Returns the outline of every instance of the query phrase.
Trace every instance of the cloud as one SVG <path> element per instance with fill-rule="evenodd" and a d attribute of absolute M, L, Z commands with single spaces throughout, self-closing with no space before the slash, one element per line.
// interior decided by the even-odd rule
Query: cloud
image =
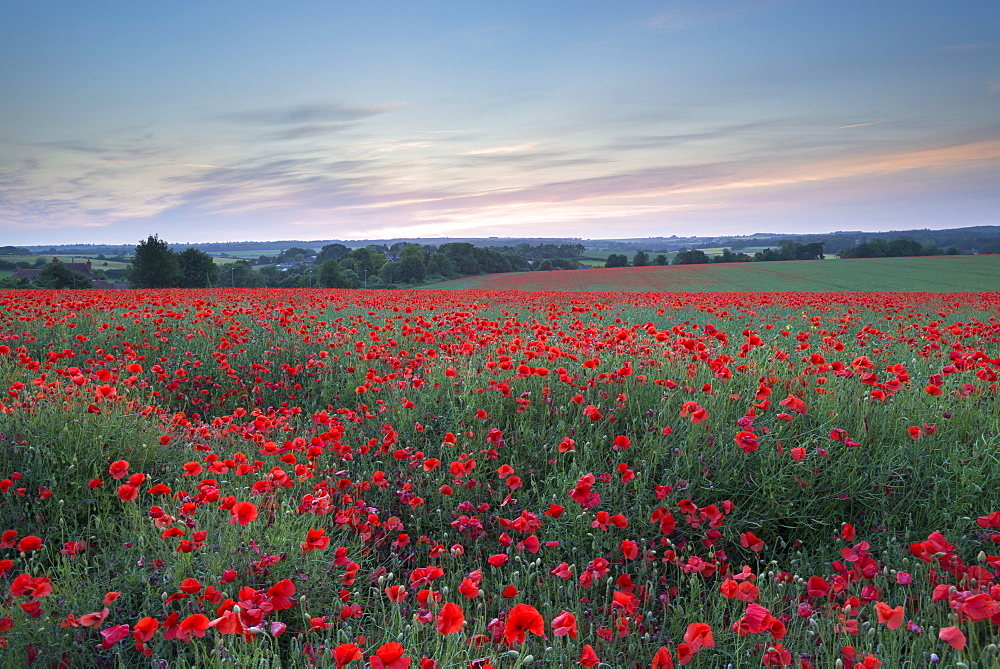
<path fill-rule="evenodd" d="M 799 208 L 815 195 L 815 188 L 832 188 L 842 197 L 854 197 L 863 182 L 863 192 L 869 192 L 875 179 L 889 179 L 908 171 L 935 170 L 942 174 L 1000 164 L 1000 139 L 987 139 L 917 150 L 875 153 L 833 159 L 769 163 L 751 154 L 734 161 L 672 167 L 660 167 L 532 185 L 460 192 L 368 192 L 360 203 L 332 209 L 329 216 L 344 220 L 366 220 L 382 229 L 400 231 L 411 227 L 424 233 L 446 234 L 459 229 L 485 230 L 503 226 L 547 225 L 591 221 L 592 225 L 623 224 L 625 220 L 655 222 L 658 216 L 670 213 L 695 219 L 710 212 L 737 212 L 754 199 Z"/>
<path fill-rule="evenodd" d="M 363 106 L 358 106 L 329 102 L 317 102 L 306 104 L 289 106 L 277 108 L 250 110 L 222 115 L 220 119 L 255 125 L 289 125 L 346 122 L 358 120 L 384 113 L 399 108 L 400 104 L 386 104 Z"/>
<path fill-rule="evenodd" d="M 876 125 L 887 123 L 886 121 L 880 121 L 878 122 L 872 122 L 852 124 L 848 125 L 838 126 L 834 129 L 843 129 L 860 127 Z"/>
<path fill-rule="evenodd" d="M 744 136 L 754 132 L 772 130 L 787 130 L 788 122 L 780 120 L 766 120 L 745 123 L 726 125 L 695 132 L 668 134 L 644 135 L 621 139 L 607 146 L 607 150 L 614 152 L 622 150 L 638 150 L 653 149 L 699 141 L 712 141 Z"/>
<path fill-rule="evenodd" d="M 276 136 L 280 139 L 297 139 L 335 132 L 343 131 L 351 126 L 346 123 L 319 123 L 300 126 L 283 131 Z"/>
<path fill-rule="evenodd" d="M 528 151 L 537 146 L 538 142 L 528 142 L 515 145 L 497 146 L 479 149 L 470 150 L 460 154 L 466 156 L 473 156 L 503 154 L 507 154 Z"/>
<path fill-rule="evenodd" d="M 112 149 L 83 142 L 74 140 L 58 140 L 56 141 L 50 141 L 34 142 L 33 144 L 38 146 L 54 148 L 83 153 L 94 154 L 103 154 L 111 152 Z"/>

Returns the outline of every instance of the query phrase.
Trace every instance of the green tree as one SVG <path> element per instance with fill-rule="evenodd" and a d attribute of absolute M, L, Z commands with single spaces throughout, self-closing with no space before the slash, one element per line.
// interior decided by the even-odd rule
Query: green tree
<path fill-rule="evenodd" d="M 244 260 L 240 260 L 225 265 L 220 272 L 220 285 L 234 287 L 248 287 L 257 288 L 266 287 L 267 283 L 266 277 L 258 272 L 254 271 L 249 262 Z"/>
<path fill-rule="evenodd" d="M 40 272 L 34 283 L 40 288 L 51 289 L 88 289 L 93 288 L 93 281 L 83 274 L 71 269 L 61 262 L 51 262 Z"/>
<path fill-rule="evenodd" d="M 434 253 L 427 259 L 426 268 L 426 274 L 429 276 L 438 276 L 448 279 L 457 277 L 457 273 L 453 262 L 450 257 L 439 251 Z"/>
<path fill-rule="evenodd" d="M 628 257 L 624 254 L 608 254 L 605 264 L 605 268 L 628 267 Z"/>
<path fill-rule="evenodd" d="M 190 247 L 177 255 L 179 270 L 179 286 L 186 288 L 206 288 L 218 284 L 219 278 L 219 270 L 211 256 L 193 247 Z"/>
<path fill-rule="evenodd" d="M 282 252 L 277 258 L 278 262 L 292 262 L 290 261 L 300 262 L 305 258 L 314 254 L 315 252 L 311 249 L 296 247 L 290 247 Z"/>
<path fill-rule="evenodd" d="M 327 260 L 333 260 L 338 261 L 345 256 L 350 253 L 351 249 L 344 245 L 339 243 L 336 243 L 323 246 L 316 259 L 319 264 Z"/>
<path fill-rule="evenodd" d="M 421 247 L 415 244 L 406 244 L 400 251 L 400 259 L 398 273 L 396 281 L 407 283 L 418 283 L 424 281 L 426 274 L 426 254 Z"/>
<path fill-rule="evenodd" d="M 319 267 L 319 283 L 321 287 L 328 288 L 349 288 L 348 281 L 336 260 L 329 259 L 323 262 Z"/>
<path fill-rule="evenodd" d="M 363 276 L 367 276 L 374 275 L 383 263 L 378 263 L 376 259 L 376 255 L 370 247 L 360 247 L 351 251 L 348 257 L 354 260 L 354 268 L 356 272 Z"/>
<path fill-rule="evenodd" d="M 127 275 L 128 282 L 135 288 L 162 288 L 176 286 L 180 276 L 179 263 L 176 255 L 166 242 L 159 239 L 157 235 L 152 235 L 137 245 Z"/>
<path fill-rule="evenodd" d="M 704 264 L 712 262 L 705 253 L 701 249 L 687 250 L 683 250 L 683 249 L 677 253 L 673 261 L 673 265 L 692 264 Z"/>
<path fill-rule="evenodd" d="M 651 263 L 648 253 L 646 251 L 640 250 L 634 254 L 632 264 L 637 267 L 649 266 Z"/>

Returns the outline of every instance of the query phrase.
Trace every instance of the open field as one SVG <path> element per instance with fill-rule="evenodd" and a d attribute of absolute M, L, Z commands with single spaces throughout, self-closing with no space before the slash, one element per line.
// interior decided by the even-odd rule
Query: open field
<path fill-rule="evenodd" d="M 790 261 L 579 270 L 501 274 L 469 277 L 421 287 L 427 289 L 530 290 L 656 292 L 684 291 L 705 292 L 759 291 L 770 292 L 880 291 L 899 292 L 961 292 L 1000 291 L 1000 255 L 979 255 L 809 261 Z"/>
<path fill-rule="evenodd" d="M 231 262 L 237 260 L 255 260 L 261 256 L 279 256 L 283 251 L 283 249 L 267 249 L 259 250 L 258 249 L 247 251 L 229 251 L 226 258 L 221 258 L 217 256 L 217 252 L 213 252 L 213 257 L 218 261 Z"/>
<path fill-rule="evenodd" d="M 6 389 L 0 404 L 0 661 L 5 666 L 137 666 L 538 667 L 601 666 L 621 667 L 884 666 L 995 666 L 1000 625 L 1000 417 L 997 412 L 998 294 L 803 293 L 671 294 L 216 289 L 196 291 L 0 291 L 0 374 Z"/>
<path fill-rule="evenodd" d="M 11 262 L 25 262 L 32 265 L 40 259 L 47 263 L 54 258 L 58 258 L 60 262 L 69 263 L 86 263 L 89 259 L 94 270 L 106 270 L 123 269 L 128 267 L 128 263 L 103 259 L 99 259 L 95 256 L 75 255 L 0 255 L 0 260 Z"/>
<path fill-rule="evenodd" d="M 79 255 L 0 255 L 0 260 L 11 262 L 25 262 L 30 265 L 41 259 L 48 263 L 53 257 L 58 258 L 61 262 L 72 263 L 84 263 L 90 260 L 94 270 L 104 270 L 125 269 L 129 267 L 129 263 L 97 258 L 97 256 Z M 236 257 L 222 258 L 213 256 L 213 261 L 217 264 L 228 264 L 236 261 L 241 258 Z M 247 257 L 257 258 L 259 254 Z"/>

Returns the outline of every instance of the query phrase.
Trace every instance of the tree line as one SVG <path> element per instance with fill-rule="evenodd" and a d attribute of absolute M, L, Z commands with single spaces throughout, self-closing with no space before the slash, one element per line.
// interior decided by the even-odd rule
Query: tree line
<path fill-rule="evenodd" d="M 695 264 L 745 262 L 784 261 L 795 260 L 821 260 L 825 257 L 823 251 L 824 243 L 820 242 L 808 243 L 800 243 L 789 240 L 782 240 L 778 248 L 767 248 L 752 255 L 741 252 L 734 253 L 728 248 L 724 249 L 722 253 L 714 257 L 710 257 L 701 250 L 682 250 L 677 253 L 673 261 L 674 265 Z"/>
<path fill-rule="evenodd" d="M 375 244 L 352 249 L 341 243 L 326 244 L 319 251 L 291 246 L 276 256 L 262 256 L 253 260 L 240 260 L 219 265 L 207 254 L 192 247 L 177 253 L 154 234 L 137 246 L 125 278 L 134 288 L 199 287 L 272 287 L 385 288 L 434 282 L 474 275 L 548 269 L 574 269 L 582 266 L 574 258 L 561 255 L 580 257 L 585 247 L 578 244 L 541 244 L 533 247 L 525 244 L 512 247 L 479 247 L 467 242 L 450 242 L 439 246 L 399 243 L 390 247 Z"/>
<path fill-rule="evenodd" d="M 842 249 L 839 254 L 841 258 L 872 258 L 940 255 L 959 255 L 963 253 L 956 247 L 952 246 L 945 250 L 934 244 L 924 245 L 917 241 L 905 238 L 898 238 L 890 241 L 880 238 L 875 238 L 854 246 Z"/>

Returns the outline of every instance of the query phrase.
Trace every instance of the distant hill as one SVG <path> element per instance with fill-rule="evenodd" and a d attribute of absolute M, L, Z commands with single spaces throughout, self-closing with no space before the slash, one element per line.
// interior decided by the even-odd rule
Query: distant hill
<path fill-rule="evenodd" d="M 641 238 L 583 239 L 575 237 L 555 238 L 464 237 L 404 238 L 359 240 L 291 240 L 191 243 L 169 243 L 176 250 L 182 250 L 190 246 L 214 255 L 231 253 L 266 252 L 271 253 L 295 247 L 319 251 L 325 245 L 341 243 L 353 249 L 370 245 L 390 247 L 407 243 L 436 246 L 456 242 L 466 242 L 482 247 L 549 244 L 582 244 L 588 249 L 621 252 L 645 251 L 670 253 L 683 249 L 712 248 L 729 248 L 735 252 L 752 247 L 776 246 L 782 240 L 792 240 L 802 244 L 823 242 L 825 253 L 835 255 L 842 250 L 876 238 L 891 240 L 899 238 L 911 239 L 925 246 L 936 246 L 943 249 L 954 246 L 965 253 L 1000 253 L 1000 226 L 975 226 L 940 230 L 916 229 L 881 232 L 849 231 L 801 234 L 759 232 L 745 235 L 692 236 L 656 236 Z M 63 244 L 20 247 L 37 254 L 130 255 L 136 245 Z"/>

